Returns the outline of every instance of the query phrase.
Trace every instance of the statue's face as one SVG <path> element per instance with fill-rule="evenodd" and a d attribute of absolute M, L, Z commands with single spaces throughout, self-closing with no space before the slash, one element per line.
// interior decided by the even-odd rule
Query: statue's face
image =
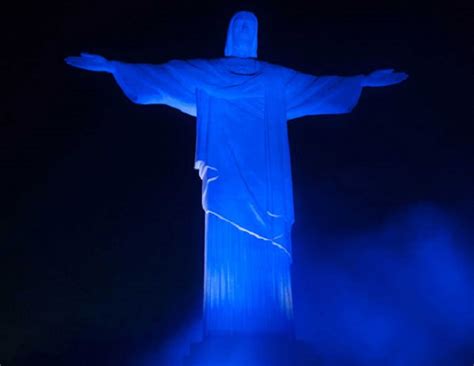
<path fill-rule="evenodd" d="M 253 40 L 256 36 L 256 28 L 253 19 L 245 17 L 239 17 L 234 22 L 232 31 L 233 33 L 233 38 L 235 42 L 235 46 L 239 48 L 251 48 Z"/>
<path fill-rule="evenodd" d="M 241 57 L 247 58 L 248 57 L 257 57 L 257 44 L 258 20 L 254 14 L 246 11 L 242 11 L 235 14 L 231 21 L 227 37 L 226 50 L 225 52 L 226 56 Z"/>

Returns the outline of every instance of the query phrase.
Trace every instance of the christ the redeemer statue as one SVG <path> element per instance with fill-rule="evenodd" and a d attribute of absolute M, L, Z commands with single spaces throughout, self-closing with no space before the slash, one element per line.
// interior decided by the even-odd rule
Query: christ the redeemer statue
<path fill-rule="evenodd" d="M 204 322 L 206 334 L 291 334 L 293 313 L 290 269 L 291 261 L 291 228 L 294 220 L 290 160 L 286 121 L 308 115 L 349 113 L 357 103 L 363 87 L 380 87 L 399 83 L 408 77 L 405 73 L 396 73 L 391 70 L 379 70 L 370 74 L 346 77 L 334 76 L 314 76 L 258 60 L 257 55 L 257 17 L 251 12 L 237 12 L 229 24 L 224 58 L 215 59 L 174 60 L 161 65 L 124 63 L 89 54 L 65 58 L 68 64 L 86 70 L 111 73 L 130 101 L 139 104 L 165 104 L 197 118 L 197 134 L 195 166 L 202 181 L 202 204 L 205 214 Z"/>

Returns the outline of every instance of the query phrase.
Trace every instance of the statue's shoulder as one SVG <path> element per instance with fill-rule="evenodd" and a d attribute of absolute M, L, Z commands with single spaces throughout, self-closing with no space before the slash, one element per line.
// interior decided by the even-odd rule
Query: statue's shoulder
<path fill-rule="evenodd" d="M 262 67 L 265 71 L 276 75 L 283 76 L 290 74 L 294 71 L 286 67 L 276 64 L 265 61 L 258 61 L 261 63 Z"/>
<path fill-rule="evenodd" d="M 206 63 L 218 66 L 229 62 L 229 57 L 220 57 L 222 58 L 206 59 L 200 59 L 188 60 L 191 62 Z M 259 59 L 255 59 L 255 61 L 259 63 L 261 67 L 265 68 L 269 70 L 277 70 L 281 72 L 284 72 L 290 70 L 288 68 Z"/>
<path fill-rule="evenodd" d="M 197 68 L 206 68 L 215 67 L 219 65 L 221 63 L 220 59 L 210 59 L 200 58 L 196 58 L 194 59 L 173 59 L 168 61 L 167 63 L 168 65 L 183 66 L 189 66 Z"/>

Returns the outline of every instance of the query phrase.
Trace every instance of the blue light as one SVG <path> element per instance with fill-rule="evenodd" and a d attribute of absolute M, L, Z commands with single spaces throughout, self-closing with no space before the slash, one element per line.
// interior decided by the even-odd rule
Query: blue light
<path fill-rule="evenodd" d="M 367 76 L 313 76 L 280 66 L 257 60 L 258 24 L 256 16 L 248 12 L 239 12 L 230 20 L 224 58 L 215 59 L 175 60 L 161 65 L 133 64 L 107 60 L 100 56 L 86 54 L 65 59 L 70 65 L 93 71 L 110 72 L 129 99 L 138 104 L 162 104 L 170 106 L 197 118 L 197 133 L 195 166 L 202 181 L 202 204 L 206 218 L 204 296 L 204 329 L 206 335 L 293 335 L 293 299 L 291 281 L 291 229 L 294 220 L 291 171 L 286 121 L 308 115 L 335 114 L 348 113 L 355 107 L 364 86 L 383 86 L 395 84 L 407 78 L 405 73 L 395 73 L 391 70 L 379 70 Z"/>

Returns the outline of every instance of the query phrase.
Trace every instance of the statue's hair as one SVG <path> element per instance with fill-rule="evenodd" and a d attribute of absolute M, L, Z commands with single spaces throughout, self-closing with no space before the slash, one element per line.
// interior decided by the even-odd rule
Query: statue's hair
<path fill-rule="evenodd" d="M 240 11 L 235 13 L 232 18 L 229 24 L 225 49 L 225 56 L 233 56 L 233 47 L 234 43 L 232 30 L 235 22 L 238 18 L 245 18 L 251 21 L 255 26 L 254 38 L 252 44 L 251 50 L 249 56 L 250 57 L 257 58 L 258 36 L 258 20 L 255 14 L 251 12 L 247 11 Z"/>

